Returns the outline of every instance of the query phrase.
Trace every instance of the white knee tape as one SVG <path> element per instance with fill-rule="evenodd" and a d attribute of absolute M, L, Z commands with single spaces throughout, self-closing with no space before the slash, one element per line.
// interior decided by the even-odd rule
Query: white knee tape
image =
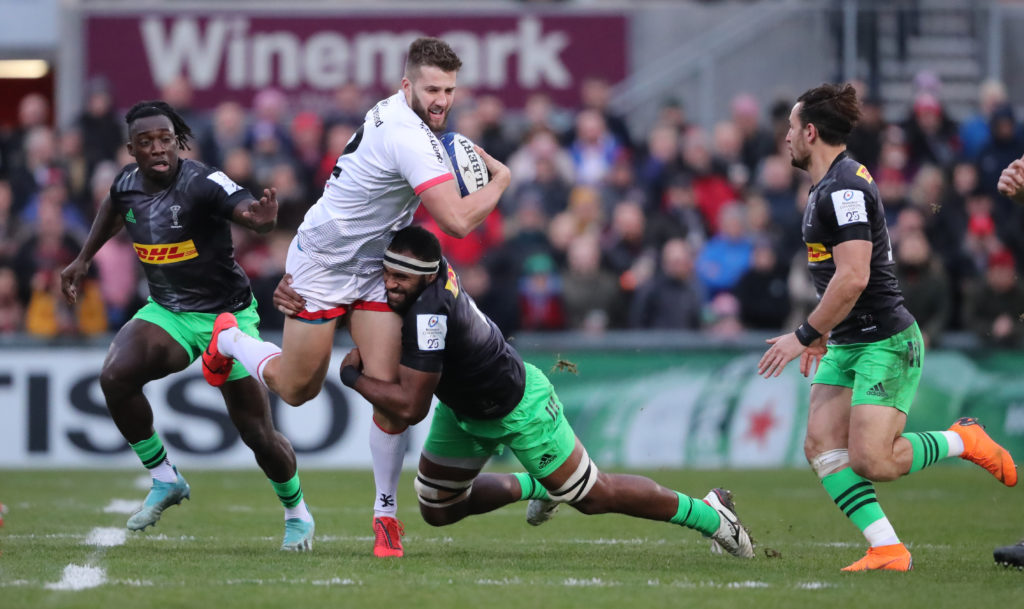
<path fill-rule="evenodd" d="M 598 474 L 598 469 L 584 449 L 582 458 L 576 470 L 560 488 L 554 491 L 549 491 L 549 495 L 552 501 L 563 503 L 575 503 L 583 499 L 590 492 L 597 480 Z"/>
<path fill-rule="evenodd" d="M 470 496 L 473 480 L 459 481 L 438 480 L 427 477 L 418 472 L 413 484 L 420 503 L 426 506 L 439 508 L 446 507 L 465 500 Z"/>
<path fill-rule="evenodd" d="M 811 460 L 811 466 L 818 476 L 821 479 L 846 467 L 849 463 L 849 454 L 847 449 L 833 449 L 819 454 Z"/>

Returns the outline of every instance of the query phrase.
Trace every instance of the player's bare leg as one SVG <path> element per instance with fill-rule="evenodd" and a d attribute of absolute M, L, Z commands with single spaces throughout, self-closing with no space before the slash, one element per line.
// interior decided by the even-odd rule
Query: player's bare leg
<path fill-rule="evenodd" d="M 375 488 L 373 527 L 375 535 L 374 554 L 379 557 L 403 556 L 404 551 L 400 542 L 404 531 L 397 517 L 397 491 L 405 453 L 408 449 L 409 437 L 408 426 L 403 423 L 394 421 L 375 408 L 369 435 L 369 443 L 373 465 Z M 365 375 L 388 382 L 397 380 L 401 346 L 402 317 L 390 312 L 353 310 L 349 322 L 349 329 L 354 342 L 359 349 Z"/>

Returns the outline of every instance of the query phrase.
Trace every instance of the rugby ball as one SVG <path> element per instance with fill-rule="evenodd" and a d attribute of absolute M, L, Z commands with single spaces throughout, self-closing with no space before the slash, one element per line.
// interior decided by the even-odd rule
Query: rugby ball
<path fill-rule="evenodd" d="M 460 193 L 464 197 L 478 190 L 487 184 L 489 180 L 489 174 L 483 159 L 475 150 L 473 142 L 463 135 L 456 132 L 447 132 L 441 136 L 440 140 L 447 154 L 450 169 L 456 180 Z"/>

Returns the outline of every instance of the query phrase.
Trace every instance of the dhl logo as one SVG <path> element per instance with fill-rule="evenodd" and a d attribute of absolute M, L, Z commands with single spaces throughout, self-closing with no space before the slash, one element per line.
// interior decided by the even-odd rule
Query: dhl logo
<path fill-rule="evenodd" d="M 448 290 L 457 298 L 459 294 L 459 289 L 457 276 L 450 265 L 447 270 L 447 281 L 445 287 Z"/>
<path fill-rule="evenodd" d="M 832 258 L 832 254 L 827 250 L 823 244 L 819 243 L 807 243 L 808 262 L 819 262 L 830 259 Z"/>
<path fill-rule="evenodd" d="M 873 179 L 866 167 L 864 165 L 860 165 L 859 169 L 857 170 L 856 175 L 867 181 L 868 183 L 872 183 Z"/>
<path fill-rule="evenodd" d="M 141 262 L 149 264 L 163 264 L 174 263 L 196 258 L 198 254 L 193 240 L 170 244 L 146 244 L 132 243 Z"/>

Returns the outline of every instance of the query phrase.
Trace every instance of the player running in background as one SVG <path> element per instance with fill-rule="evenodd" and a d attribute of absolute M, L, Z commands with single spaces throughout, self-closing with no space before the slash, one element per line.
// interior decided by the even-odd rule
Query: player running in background
<path fill-rule="evenodd" d="M 397 379 L 402 320 L 388 308 L 381 267 L 384 250 L 394 232 L 410 224 L 420 201 L 444 232 L 464 238 L 488 216 L 511 179 L 508 168 L 480 150 L 492 180 L 487 185 L 463 199 L 449 170 L 437 134 L 445 131 L 461 61 L 444 40 L 423 37 L 411 43 L 400 91 L 374 105 L 340 157 L 320 199 L 309 209 L 289 249 L 285 271 L 294 279 L 293 287 L 305 300 L 305 308 L 285 321 L 282 346 L 258 341 L 235 329 L 230 314 L 220 317 L 204 361 L 204 373 L 212 385 L 218 385 L 232 369 L 233 358 L 287 402 L 298 407 L 320 392 L 329 365 L 335 327 L 343 319 L 362 354 L 366 375 L 389 383 Z M 409 439 L 408 424 L 375 406 L 369 440 L 376 489 L 373 521 L 376 557 L 402 556 L 402 526 L 397 520 L 397 487 Z"/>
<path fill-rule="evenodd" d="M 411 226 L 398 231 L 384 255 L 383 263 L 388 305 L 403 317 L 401 364 L 396 382 L 383 381 L 364 375 L 361 349 L 355 348 L 342 361 L 341 380 L 394 419 L 413 426 L 428 414 L 433 394 L 439 398 L 414 482 L 424 520 L 435 527 L 452 524 L 467 516 L 488 512 L 513 502 L 530 499 L 526 519 L 535 526 L 549 519 L 561 503 L 568 503 L 585 514 L 616 513 L 675 523 L 697 530 L 737 557 L 754 558 L 751 537 L 737 518 L 729 490 L 714 489 L 701 501 L 661 486 L 648 478 L 600 472 L 568 423 L 553 386 L 540 370 L 525 362 L 463 289 L 454 270 L 442 258 L 439 240 L 423 227 Z M 485 463 L 504 446 L 509 446 L 528 473 L 506 474 L 480 474 Z M 279 283 L 274 303 L 290 311 L 303 310 L 302 298 Z"/>
<path fill-rule="evenodd" d="M 192 131 L 170 105 L 160 101 L 142 101 L 125 114 L 129 130 L 128 152 L 137 160 L 120 171 L 99 210 L 80 254 L 62 273 L 62 289 L 70 304 L 77 299 L 77 286 L 100 247 L 125 227 L 145 270 L 150 292 L 149 300 L 115 336 L 101 370 L 100 383 L 112 418 L 154 480 L 143 506 L 126 523 L 130 530 L 141 530 L 156 523 L 165 509 L 190 497 L 190 486 L 172 463 L 153 425 L 153 412 L 142 390 L 146 383 L 184 369 L 199 356 L 211 338 L 217 313 L 226 310 L 235 312 L 242 331 L 257 337 L 259 319 L 248 279 L 234 259 L 229 221 L 263 234 L 276 226 L 277 196 L 271 188 L 258 201 L 221 172 L 196 161 L 179 159 L 178 149 L 185 149 Z M 286 510 L 283 550 L 310 550 L 315 524 L 303 499 L 293 448 L 287 439 L 273 427 L 267 393 L 243 368 L 229 374 L 220 389 L 230 416 L 246 445 L 250 447 Z"/>
<path fill-rule="evenodd" d="M 1024 158 L 1012 161 L 1001 173 L 997 186 L 999 192 L 1018 203 L 1024 204 Z M 993 553 L 994 558 L 996 562 L 1004 565 L 1024 568 L 1024 539 L 1016 544 L 996 548 Z"/>
<path fill-rule="evenodd" d="M 846 139 L 860 115 L 854 87 L 826 84 L 803 93 L 791 111 L 787 140 L 793 165 L 808 172 L 814 184 L 804 213 L 802 229 L 811 273 L 821 301 L 795 332 L 770 339 L 771 346 L 759 361 L 758 372 L 766 377 L 778 376 L 789 361 L 800 357 L 800 370 L 806 377 L 817 364 L 810 395 L 805 455 L 835 503 L 862 532 L 870 545 L 866 555 L 842 570 L 847 571 L 883 570 L 909 571 L 913 560 L 878 504 L 872 481 L 889 481 L 917 471 L 947 457 L 959 456 L 982 466 L 1008 487 L 1017 484 L 1017 472 L 1010 454 L 990 438 L 975 418 L 960 418 L 946 431 L 902 433 L 920 380 L 923 351 L 922 336 L 912 315 L 906 309 L 893 270 L 893 258 L 882 204 L 877 186 L 864 166 L 846 155 Z"/>

